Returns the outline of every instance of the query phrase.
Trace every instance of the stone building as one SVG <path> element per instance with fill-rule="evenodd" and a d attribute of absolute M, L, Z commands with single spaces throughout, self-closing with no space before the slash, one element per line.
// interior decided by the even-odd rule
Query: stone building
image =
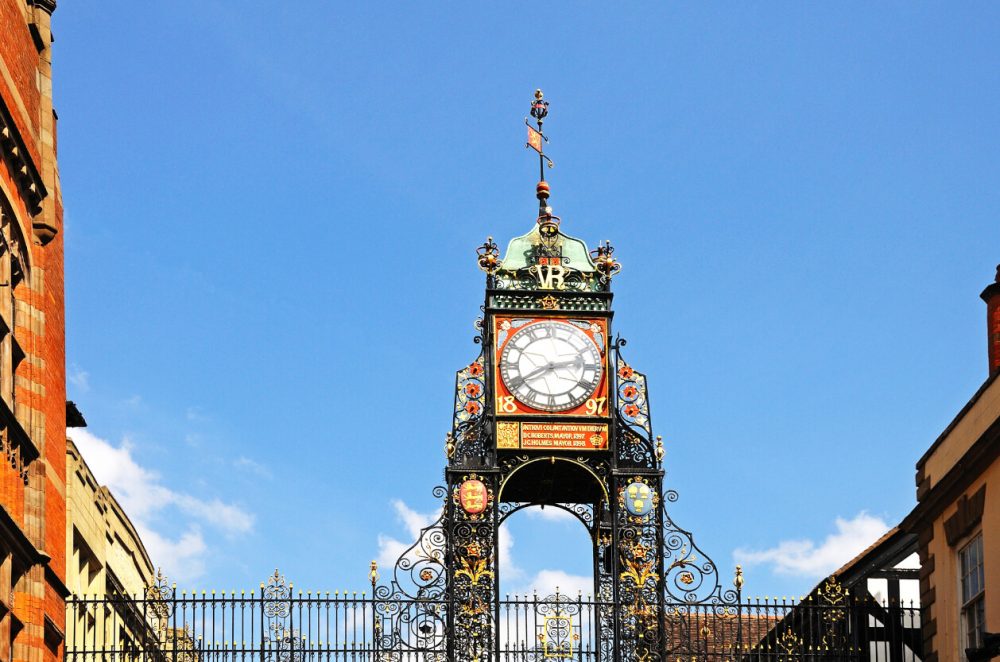
<path fill-rule="evenodd" d="M 56 117 L 52 103 L 50 23 L 56 0 L 0 0 L 0 247 L 0 443 L 5 461 L 0 467 L 0 660 L 59 660 L 63 651 L 65 582 L 65 364 L 62 214 L 56 154 Z"/>
<path fill-rule="evenodd" d="M 138 631 L 137 624 L 149 623 L 140 613 L 129 614 L 129 609 L 136 609 L 128 598 L 142 597 L 155 578 L 154 567 L 135 528 L 114 496 L 108 488 L 99 484 L 73 441 L 69 440 L 66 447 L 67 461 L 67 585 L 73 596 L 110 600 L 119 617 L 101 620 L 100 625 L 84 611 L 78 611 L 66 618 L 67 651 L 72 651 L 88 641 L 119 650 L 135 649 L 149 632 Z"/>
<path fill-rule="evenodd" d="M 67 560 L 66 585 L 73 595 L 121 595 L 134 596 L 141 595 L 154 578 L 155 570 L 138 533 L 115 497 L 107 487 L 99 484 L 73 441 L 67 442 Z"/>
<path fill-rule="evenodd" d="M 987 305 L 989 375 L 982 386 L 917 462 L 917 505 L 899 527 L 917 536 L 920 565 L 920 594 L 924 658 L 926 662 L 967 659 L 991 659 L 993 653 L 1000 654 L 1000 565 L 1000 270 L 998 266 L 997 280 L 986 288 L 981 295 Z"/>

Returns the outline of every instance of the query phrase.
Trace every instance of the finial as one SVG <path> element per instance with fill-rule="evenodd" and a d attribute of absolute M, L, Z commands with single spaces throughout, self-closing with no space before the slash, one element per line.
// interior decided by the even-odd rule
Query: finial
<path fill-rule="evenodd" d="M 548 138 L 543 133 L 542 129 L 544 120 L 548 114 L 549 102 L 543 99 L 542 89 L 537 89 L 530 105 L 530 116 L 535 119 L 536 127 L 532 127 L 527 117 L 524 121 L 528 131 L 526 147 L 534 149 L 539 155 L 539 161 L 540 181 L 536 188 L 536 195 L 539 200 L 539 218 L 546 214 L 551 215 L 551 210 L 547 206 L 546 202 L 549 196 L 549 188 L 545 180 L 545 163 L 551 169 L 554 164 L 543 151 L 543 144 L 548 142 Z"/>
<path fill-rule="evenodd" d="M 595 250 L 591 251 L 591 255 L 597 269 L 601 274 L 601 280 L 606 283 L 615 275 L 621 271 L 622 265 L 613 257 L 614 249 L 609 239 L 599 245 Z"/>
<path fill-rule="evenodd" d="M 499 264 L 499 252 L 497 244 L 494 242 L 492 237 L 488 237 L 485 243 L 476 249 L 478 266 L 489 275 L 492 276 Z"/>
<path fill-rule="evenodd" d="M 373 560 L 370 563 L 369 581 L 370 580 L 372 586 L 374 587 L 377 582 L 379 578 L 377 561 Z"/>
<path fill-rule="evenodd" d="M 744 582 L 743 576 L 742 565 L 736 565 L 736 571 L 734 581 L 734 586 L 738 589 L 736 590 L 741 590 Z"/>
<path fill-rule="evenodd" d="M 656 439 L 657 441 L 657 445 L 655 451 L 656 458 L 658 462 L 662 462 L 665 452 L 663 441 L 661 435 L 657 435 Z"/>
<path fill-rule="evenodd" d="M 446 434 L 445 452 L 448 459 L 451 459 L 454 454 L 456 447 L 453 434 L 449 430 Z"/>
<path fill-rule="evenodd" d="M 543 122 L 548 113 L 549 102 L 543 99 L 544 95 L 542 90 L 539 87 L 534 94 L 534 100 L 531 105 L 531 116 L 535 118 L 539 126 L 539 131 Z"/>

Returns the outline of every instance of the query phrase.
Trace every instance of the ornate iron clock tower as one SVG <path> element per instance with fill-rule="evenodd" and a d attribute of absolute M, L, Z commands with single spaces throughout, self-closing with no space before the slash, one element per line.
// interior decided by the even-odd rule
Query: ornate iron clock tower
<path fill-rule="evenodd" d="M 497 544 L 499 526 L 514 512 L 533 505 L 562 508 L 578 518 L 589 530 L 593 544 L 594 581 L 592 632 L 583 633 L 571 614 L 576 598 L 556 595 L 545 598 L 548 610 L 531 636 L 534 653 L 519 659 L 578 658 L 574 649 L 582 635 L 595 642 L 586 660 L 662 660 L 667 653 L 666 616 L 675 605 L 714 604 L 723 609 L 735 600 L 735 591 L 723 591 L 714 564 L 696 548 L 689 533 L 675 526 L 664 507 L 678 496 L 663 486 L 663 443 L 652 433 L 645 378 L 621 354 L 626 341 L 614 335 L 611 283 L 621 268 L 609 241 L 590 251 L 583 241 L 566 235 L 548 203 L 550 188 L 546 181 L 543 124 L 549 106 L 538 90 L 532 103 L 527 146 L 538 152 L 541 175 L 536 191 L 540 210 L 531 231 L 510 241 L 503 256 L 491 237 L 478 250 L 478 265 L 486 274 L 485 302 L 478 325 L 481 353 L 457 374 L 454 425 L 446 440 L 446 485 L 435 493 L 445 501 L 441 517 L 397 563 L 391 585 L 377 588 L 375 596 L 408 605 L 392 618 L 392 632 L 381 632 L 388 650 L 420 650 L 426 660 L 508 660 L 512 636 L 501 617 Z"/>

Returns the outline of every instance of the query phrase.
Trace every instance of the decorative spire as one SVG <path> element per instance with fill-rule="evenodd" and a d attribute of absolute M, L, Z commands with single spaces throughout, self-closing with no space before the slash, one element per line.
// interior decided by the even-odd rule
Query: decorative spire
<path fill-rule="evenodd" d="M 560 219 L 552 214 L 552 209 L 547 203 L 550 193 L 550 187 L 545 178 L 545 165 L 551 168 L 555 165 L 550 158 L 543 152 L 543 145 L 549 141 L 542 131 L 544 121 L 548 114 L 549 101 L 544 100 L 542 89 L 537 89 L 530 106 L 530 116 L 535 119 L 536 127 L 532 127 L 528 118 L 524 118 L 528 131 L 528 139 L 525 147 L 534 149 L 539 154 L 539 164 L 540 180 L 536 186 L 536 196 L 539 201 L 539 213 L 537 221 L 540 233 L 544 242 L 554 242 L 558 234 Z"/>
<path fill-rule="evenodd" d="M 549 102 L 543 99 L 543 93 L 541 89 L 536 89 L 530 108 L 530 116 L 535 119 L 537 128 L 531 126 L 529 120 L 525 117 L 525 123 L 528 129 L 528 140 L 525 146 L 532 148 L 539 154 L 540 182 L 545 183 L 544 167 L 547 162 L 550 169 L 555 164 L 543 153 L 543 143 L 547 143 L 548 139 L 544 134 L 542 130 L 543 123 L 548 114 Z"/>

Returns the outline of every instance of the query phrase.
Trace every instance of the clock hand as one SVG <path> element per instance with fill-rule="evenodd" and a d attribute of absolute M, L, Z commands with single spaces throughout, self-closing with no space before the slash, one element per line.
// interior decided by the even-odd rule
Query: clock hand
<path fill-rule="evenodd" d="M 554 369 L 572 366 L 582 363 L 582 359 L 579 357 L 575 357 L 574 359 L 557 363 L 553 363 L 549 364 L 548 368 Z"/>
<path fill-rule="evenodd" d="M 540 367 L 536 368 L 523 377 L 526 381 L 534 378 L 540 374 L 546 372 L 550 369 L 551 364 L 547 364 Z"/>
<path fill-rule="evenodd" d="M 554 363 L 550 362 L 540 367 L 536 368 L 523 377 L 526 380 L 532 379 L 544 372 L 546 373 L 551 372 L 557 369 L 573 366 L 579 362 L 579 357 L 573 360 Z"/>

